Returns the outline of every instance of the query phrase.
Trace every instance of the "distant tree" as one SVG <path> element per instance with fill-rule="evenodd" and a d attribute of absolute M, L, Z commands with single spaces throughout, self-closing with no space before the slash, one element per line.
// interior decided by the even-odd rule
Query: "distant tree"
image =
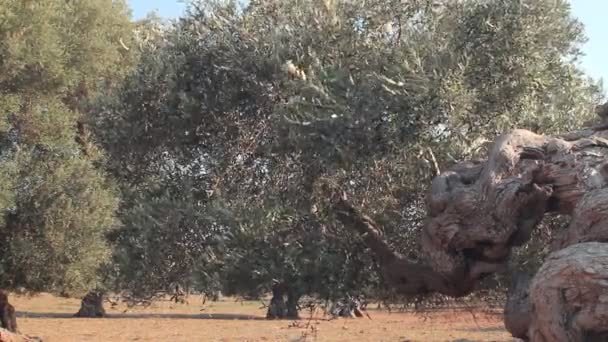
<path fill-rule="evenodd" d="M 114 247 L 112 271 L 105 274 L 111 277 L 106 284 L 109 288 L 121 291 L 134 302 L 154 300 L 159 296 L 174 292 L 175 285 L 189 291 L 196 290 L 208 293 L 219 290 L 219 285 L 214 280 L 214 271 L 218 270 L 222 251 L 225 247 L 228 232 L 211 205 L 199 205 L 187 192 L 182 196 L 161 191 L 139 192 L 125 198 L 129 205 L 125 205 L 120 212 L 122 223 L 121 228 L 110 234 L 110 241 Z"/>

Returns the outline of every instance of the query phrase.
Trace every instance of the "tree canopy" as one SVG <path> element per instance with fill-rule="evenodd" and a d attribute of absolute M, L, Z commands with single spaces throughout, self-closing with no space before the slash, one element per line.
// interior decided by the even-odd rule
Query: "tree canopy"
<path fill-rule="evenodd" d="M 104 152 L 98 149 L 80 122 L 84 122 L 86 104 L 106 82 L 119 82 L 135 59 L 120 43 L 132 41 L 132 25 L 126 5 L 123 1 L 49 1 L 45 2 L 2 0 L 0 4 L 0 123 L 2 191 L 1 261 L 2 286 L 71 293 L 79 293 L 94 286 L 98 277 L 97 270 L 110 254 L 104 233 L 116 226 L 116 212 L 119 196 L 112 181 L 101 166 Z"/>

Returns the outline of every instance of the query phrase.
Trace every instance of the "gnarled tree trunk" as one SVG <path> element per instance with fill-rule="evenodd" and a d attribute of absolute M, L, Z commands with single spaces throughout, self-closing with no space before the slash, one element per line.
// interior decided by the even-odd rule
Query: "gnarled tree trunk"
<path fill-rule="evenodd" d="M 284 297 L 287 290 L 286 284 L 282 283 L 278 283 L 273 286 L 272 291 L 272 297 L 270 303 L 268 307 L 266 318 L 269 319 L 282 319 L 286 317 L 287 312 L 287 308 Z"/>
<path fill-rule="evenodd" d="M 479 262 L 472 267 L 456 269 L 450 273 L 440 273 L 427 264 L 418 264 L 411 261 L 399 253 L 393 251 L 383 239 L 380 227 L 370 218 L 361 214 L 348 203 L 345 195 L 334 198 L 334 210 L 339 220 L 346 226 L 356 230 L 360 233 L 366 243 L 374 253 L 381 267 L 384 279 L 401 294 L 410 295 L 416 295 L 437 292 L 456 297 L 463 296 L 470 293 L 481 274 L 496 271 L 499 267 L 491 263 Z"/>
<path fill-rule="evenodd" d="M 103 304 L 105 297 L 105 293 L 101 291 L 91 291 L 82 299 L 81 303 L 81 307 L 79 311 L 73 316 L 80 317 L 95 318 L 104 317 L 106 314 Z"/>
<path fill-rule="evenodd" d="M 267 312 L 266 319 L 299 319 L 298 303 L 300 298 L 300 294 L 286 283 L 276 283 L 272 289 L 272 297 Z M 287 302 L 285 302 L 285 296 L 287 296 Z"/>
<path fill-rule="evenodd" d="M 582 330 L 569 323 L 555 323 L 547 321 L 548 317 L 556 317 L 562 309 L 553 304 L 544 306 L 549 312 L 540 313 L 537 300 L 556 301 L 557 295 L 582 295 L 585 280 L 600 287 L 600 279 L 608 280 L 608 270 L 598 265 L 593 277 L 584 275 L 587 269 L 581 265 L 592 262 L 592 258 L 587 257 L 583 248 L 585 242 L 595 242 L 596 256 L 608 251 L 608 222 L 608 124 L 598 126 L 556 137 L 540 135 L 526 130 L 515 130 L 497 139 L 486 160 L 465 162 L 456 165 L 434 179 L 427 197 L 427 218 L 421 236 L 421 243 L 426 262 L 418 265 L 391 250 L 382 237 L 380 227 L 349 204 L 345 195 L 334 197 L 333 206 L 338 218 L 346 227 L 358 231 L 378 259 L 385 277 L 402 294 L 418 294 L 437 292 L 451 296 L 462 296 L 471 293 L 480 279 L 486 275 L 503 269 L 513 248 L 524 244 L 546 213 L 557 212 L 572 217 L 568 229 L 556 239 L 552 247 L 556 257 L 580 265 L 552 273 L 558 263 L 550 262 L 534 278 L 530 292 L 532 298 L 531 319 L 536 334 L 529 337 L 534 341 L 584 341 L 580 332 L 604 321 L 605 308 L 597 306 L 572 316 L 576 323 L 586 325 Z M 523 334 L 522 322 L 506 322 L 517 336 Z M 564 288 L 569 279 L 578 279 L 573 290 Z M 551 286 L 562 285 L 562 293 Z M 529 309 L 518 307 L 524 312 Z"/>

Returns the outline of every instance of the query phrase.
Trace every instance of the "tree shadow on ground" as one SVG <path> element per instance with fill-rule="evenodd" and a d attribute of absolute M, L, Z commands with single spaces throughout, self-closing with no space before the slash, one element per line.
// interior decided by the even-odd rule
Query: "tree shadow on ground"
<path fill-rule="evenodd" d="M 176 313 L 160 314 L 130 313 L 123 314 L 107 314 L 103 319 L 192 319 L 215 320 L 266 320 L 266 318 L 264 317 L 248 315 L 230 314 L 180 314 Z M 18 318 L 57 319 L 84 319 L 80 317 L 74 317 L 74 314 L 68 313 L 44 312 L 17 312 L 16 314 Z"/>
<path fill-rule="evenodd" d="M 457 339 L 455 340 L 451 341 L 453 342 L 478 342 L 477 340 L 463 339 Z M 521 340 L 515 339 L 511 340 L 508 341 L 512 342 L 518 342 Z"/>
<path fill-rule="evenodd" d="M 481 332 L 502 332 L 506 329 L 502 326 L 497 326 L 493 327 L 482 327 L 460 328 L 454 330 L 468 332 L 472 331 Z"/>

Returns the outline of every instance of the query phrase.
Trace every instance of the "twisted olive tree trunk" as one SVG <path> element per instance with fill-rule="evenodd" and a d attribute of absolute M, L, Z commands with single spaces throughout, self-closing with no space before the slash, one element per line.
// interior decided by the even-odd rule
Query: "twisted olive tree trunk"
<path fill-rule="evenodd" d="M 275 284 L 272 288 L 272 297 L 270 303 L 268 307 L 266 318 L 269 319 L 280 319 L 285 318 L 287 308 L 284 297 L 286 290 L 286 286 L 282 283 L 278 283 L 280 284 Z"/>
<path fill-rule="evenodd" d="M 596 305 L 591 309 L 560 316 L 563 308 L 556 305 L 564 295 L 569 280 L 577 279 L 573 286 L 577 289 L 593 282 L 585 274 L 594 259 L 585 255 L 586 242 L 599 242 L 593 246 L 596 256 L 608 253 L 608 208 L 608 139 L 607 124 L 556 137 L 540 135 L 524 130 L 515 130 L 497 139 L 486 160 L 464 162 L 456 165 L 434 179 L 427 197 L 427 218 L 420 238 L 426 264 L 415 264 L 391 249 L 382 237 L 381 229 L 374 221 L 358 212 L 348 201 L 345 195 L 334 197 L 333 204 L 336 216 L 346 227 L 359 232 L 366 243 L 375 254 L 389 283 L 403 294 L 420 294 L 434 292 L 456 297 L 471 293 L 480 279 L 486 275 L 504 269 L 512 249 L 528 241 L 533 230 L 548 211 L 571 216 L 571 221 L 567 230 L 555 239 L 552 248 L 562 263 L 549 262 L 533 279 L 529 302 L 535 308 L 511 307 L 514 312 L 530 310 L 531 327 L 521 327 L 522 322 L 512 322 L 515 334 L 525 334 L 533 341 L 583 341 L 586 336 L 608 328 L 608 308 Z M 600 265 L 594 271 L 597 278 L 608 282 L 608 269 Z M 568 269 L 553 273 L 547 271 L 555 264 L 572 265 Z M 602 296 L 580 297 L 581 306 L 591 300 L 605 300 Z M 599 293 L 599 285 L 588 291 Z M 555 317 L 552 322 L 547 321 L 548 317 Z"/>
<path fill-rule="evenodd" d="M 300 294 L 287 283 L 284 282 L 275 284 L 272 288 L 272 297 L 267 312 L 266 319 L 299 319 L 298 303 L 300 298 Z M 285 300 L 285 296 L 287 296 L 287 303 Z"/>

